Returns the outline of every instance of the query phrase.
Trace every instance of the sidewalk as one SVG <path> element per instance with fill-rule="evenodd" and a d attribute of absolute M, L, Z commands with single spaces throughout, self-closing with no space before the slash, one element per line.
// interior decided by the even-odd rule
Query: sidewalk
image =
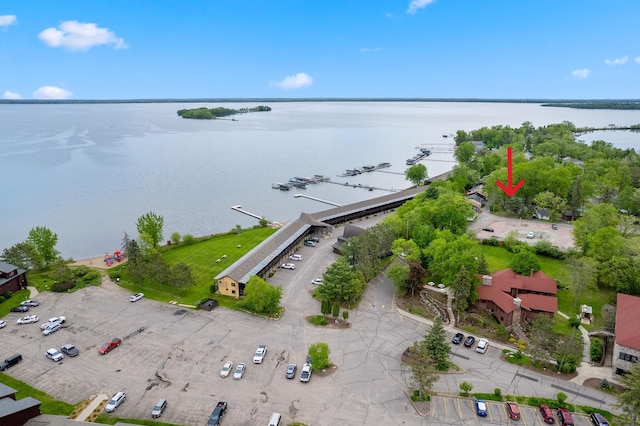
<path fill-rule="evenodd" d="M 89 404 L 78 416 L 75 420 L 78 421 L 85 421 L 93 412 L 97 408 L 105 401 L 109 399 L 108 395 L 98 394 Z"/>

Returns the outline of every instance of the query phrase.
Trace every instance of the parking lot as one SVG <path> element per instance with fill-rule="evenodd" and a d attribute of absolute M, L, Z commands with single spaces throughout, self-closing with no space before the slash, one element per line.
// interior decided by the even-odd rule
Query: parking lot
<path fill-rule="evenodd" d="M 511 425 L 532 425 L 543 426 L 545 424 L 539 411 L 538 407 L 533 407 L 520 405 L 521 415 L 521 420 L 511 420 L 508 415 L 505 403 L 489 401 L 485 401 L 487 405 L 487 417 L 479 417 L 476 412 L 474 399 L 466 398 L 439 396 L 432 397 L 433 407 L 431 416 L 438 419 L 443 424 L 453 424 L 476 425 L 490 424 Z M 572 414 L 575 426 L 585 426 L 592 425 L 587 415 Z"/>
<path fill-rule="evenodd" d="M 265 425 L 273 411 L 283 414 L 283 425 L 297 420 L 311 425 L 448 424 L 487 424 L 508 424 L 502 406 L 490 403 L 489 418 L 476 419 L 472 401 L 457 398 L 435 397 L 431 416 L 419 417 L 404 392 L 409 386 L 410 372 L 399 360 L 403 351 L 428 330 L 428 325 L 397 313 L 393 306 L 394 285 L 379 276 L 370 283 L 357 309 L 350 311 L 351 328 L 342 330 L 311 326 L 304 317 L 319 314 L 319 303 L 311 298 L 312 280 L 321 275 L 336 256 L 329 248 L 336 238 L 325 238 L 315 247 L 302 247 L 296 252 L 303 257 L 294 270 L 281 269 L 268 281 L 283 288 L 284 315 L 277 321 L 221 308 L 209 312 L 186 309 L 146 299 L 133 303 L 129 302 L 130 293 L 109 282 L 69 294 L 43 293 L 35 297 L 43 303 L 29 312 L 40 316 L 40 323 L 17 326 L 16 321 L 23 314 L 8 314 L 0 349 L 0 360 L 16 352 L 24 355 L 24 362 L 8 370 L 9 374 L 69 403 L 75 403 L 98 394 L 112 395 L 119 390 L 127 393 L 127 400 L 115 411 L 118 417 L 149 419 L 154 403 L 161 398 L 168 399 L 168 407 L 160 420 L 170 423 L 190 425 L 204 424 L 217 402 L 224 399 L 229 405 L 222 425 Z M 433 390 L 442 394 L 457 395 L 460 381 L 471 381 L 476 392 L 491 392 L 497 386 L 505 393 L 553 397 L 560 388 L 570 395 L 570 402 L 608 409 L 613 397 L 531 372 L 525 372 L 500 360 L 500 350 L 491 346 L 485 354 L 478 354 L 473 349 L 452 345 L 453 361 L 464 369 L 464 374 L 443 374 Z M 309 345 L 320 341 L 328 343 L 337 371 L 323 376 L 315 370 L 309 383 L 300 383 L 299 376 Z M 44 356 L 49 347 L 59 348 L 66 343 L 72 343 L 80 349 L 81 355 L 55 363 Z M 247 371 L 241 380 L 220 377 L 219 372 L 226 360 L 247 363 Z M 49 336 L 43 336 L 38 326 L 48 318 L 62 315 L 68 318 L 63 328 Z M 125 338 L 122 345 L 106 355 L 98 355 L 98 348 L 113 337 Z M 252 364 L 253 354 L 259 344 L 269 345 L 263 364 Z M 298 363 L 298 373 L 294 381 L 284 378 L 288 363 Z M 535 417 L 526 414 L 522 424 L 539 424 Z"/>

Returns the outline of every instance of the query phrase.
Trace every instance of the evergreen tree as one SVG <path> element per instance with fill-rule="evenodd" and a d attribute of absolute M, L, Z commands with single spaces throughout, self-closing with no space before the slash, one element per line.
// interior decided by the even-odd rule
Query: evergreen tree
<path fill-rule="evenodd" d="M 438 316 L 434 320 L 432 325 L 423 342 L 429 356 L 433 360 L 435 367 L 438 371 L 445 371 L 449 369 L 450 345 L 447 340 L 442 319 Z"/>

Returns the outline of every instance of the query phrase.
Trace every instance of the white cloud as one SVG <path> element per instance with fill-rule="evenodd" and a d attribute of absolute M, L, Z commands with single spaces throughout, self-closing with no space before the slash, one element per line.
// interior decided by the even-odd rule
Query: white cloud
<path fill-rule="evenodd" d="M 415 14 L 420 9 L 421 9 L 434 2 L 436 0 L 412 0 L 410 3 L 406 13 L 411 14 Z"/>
<path fill-rule="evenodd" d="M 289 76 L 278 82 L 270 82 L 269 86 L 274 86 L 279 87 L 285 90 L 292 89 L 297 89 L 309 85 L 313 84 L 313 78 L 305 73 L 297 73 L 296 75 Z"/>
<path fill-rule="evenodd" d="M 377 52 L 381 50 L 380 46 L 375 48 L 362 48 L 361 47 L 360 52 L 364 53 L 371 52 Z"/>
<path fill-rule="evenodd" d="M 386 17 L 390 19 L 393 19 L 394 18 L 394 14 L 392 13 L 386 13 L 385 16 Z"/>
<path fill-rule="evenodd" d="M 579 79 L 583 79 L 588 77 L 590 73 L 590 70 L 586 68 L 582 68 L 584 69 L 578 69 L 571 72 L 572 76 Z"/>
<path fill-rule="evenodd" d="M 54 86 L 44 86 L 37 89 L 33 94 L 34 99 L 66 99 L 72 96 L 72 94 L 70 91 Z"/>
<path fill-rule="evenodd" d="M 604 60 L 607 65 L 621 65 L 625 64 L 628 60 L 628 56 L 623 56 L 625 57 L 617 58 L 612 60 L 608 59 Z"/>
<path fill-rule="evenodd" d="M 5 91 L 1 99 L 12 100 L 22 99 L 21 95 L 20 95 L 17 93 L 9 91 Z"/>
<path fill-rule="evenodd" d="M 115 33 L 106 28 L 100 28 L 94 23 L 81 23 L 75 20 L 62 22 L 58 29 L 54 28 L 47 28 L 40 33 L 39 37 L 43 42 L 52 47 L 63 47 L 72 50 L 87 50 L 94 46 L 106 44 L 113 44 L 116 49 L 124 48 L 128 47 L 122 38 L 116 37 Z"/>
<path fill-rule="evenodd" d="M 636 63 L 640 63 L 640 56 L 639 56 L 634 59 Z"/>
<path fill-rule="evenodd" d="M 0 27 L 6 27 L 12 25 L 16 22 L 16 16 L 14 15 L 0 15 Z"/>

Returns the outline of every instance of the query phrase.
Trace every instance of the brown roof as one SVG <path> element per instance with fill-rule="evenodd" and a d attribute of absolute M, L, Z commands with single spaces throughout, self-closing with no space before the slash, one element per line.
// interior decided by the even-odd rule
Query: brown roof
<path fill-rule="evenodd" d="M 637 327 L 640 322 L 640 297 L 617 293 L 616 323 L 616 342 L 620 345 L 635 349 L 640 351 L 640 328 Z"/>
<path fill-rule="evenodd" d="M 556 281 L 539 271 L 530 276 L 523 276 L 517 275 L 511 268 L 498 271 L 492 275 L 492 285 L 480 285 L 478 288 L 478 295 L 480 300 L 487 300 L 493 302 L 502 310 L 506 313 L 512 312 L 515 308 L 511 294 L 512 289 L 517 289 L 517 297 L 521 299 L 521 307 L 526 310 L 532 310 L 557 313 L 558 307 L 557 299 L 555 295 L 557 291 Z"/>
<path fill-rule="evenodd" d="M 498 287 L 482 285 L 478 287 L 478 295 L 480 300 L 488 300 L 496 304 L 503 312 L 507 313 L 511 313 L 516 307 L 513 302 L 514 300 L 510 295 L 500 290 Z"/>
<path fill-rule="evenodd" d="M 518 296 L 522 301 L 521 305 L 523 309 L 530 311 L 535 311 L 550 312 L 554 313 L 558 311 L 558 302 L 556 297 L 546 295 L 534 294 L 521 294 Z"/>

